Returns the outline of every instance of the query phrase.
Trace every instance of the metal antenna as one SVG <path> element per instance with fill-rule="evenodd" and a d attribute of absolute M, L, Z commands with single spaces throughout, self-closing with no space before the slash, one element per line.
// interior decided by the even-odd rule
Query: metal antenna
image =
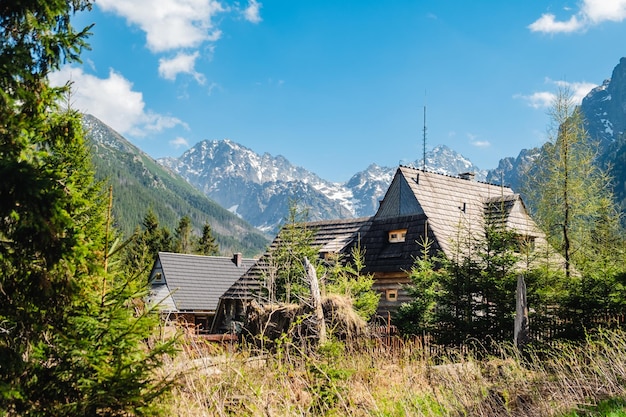
<path fill-rule="evenodd" d="M 425 171 L 426 161 L 426 134 L 427 130 L 426 125 L 426 105 L 424 105 L 424 117 L 423 136 L 423 155 L 422 170 Z"/>

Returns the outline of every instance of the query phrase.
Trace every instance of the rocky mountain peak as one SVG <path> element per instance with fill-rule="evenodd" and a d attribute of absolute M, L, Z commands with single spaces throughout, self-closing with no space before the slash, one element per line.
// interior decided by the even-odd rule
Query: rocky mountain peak
<path fill-rule="evenodd" d="M 600 142 L 600 147 L 606 147 L 626 132 L 626 58 L 621 58 L 619 64 L 614 68 L 611 78 L 604 81 L 603 84 L 593 89 L 582 101 L 581 110 L 585 118 L 587 129 L 591 139 Z"/>

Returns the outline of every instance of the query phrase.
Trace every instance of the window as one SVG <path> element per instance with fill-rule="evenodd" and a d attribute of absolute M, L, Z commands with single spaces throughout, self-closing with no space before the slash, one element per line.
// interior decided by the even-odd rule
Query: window
<path fill-rule="evenodd" d="M 390 243 L 394 243 L 405 242 L 406 237 L 407 229 L 399 229 L 397 230 L 393 230 L 388 233 L 388 239 Z"/>
<path fill-rule="evenodd" d="M 387 289 L 386 291 L 385 289 L 386 300 L 389 301 L 393 302 L 397 301 L 398 297 L 398 290 L 396 289 Z"/>

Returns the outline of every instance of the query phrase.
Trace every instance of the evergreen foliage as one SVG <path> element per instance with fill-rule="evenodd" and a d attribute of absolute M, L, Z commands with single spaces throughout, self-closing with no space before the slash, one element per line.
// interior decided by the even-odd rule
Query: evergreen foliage
<path fill-rule="evenodd" d="M 139 282 L 115 269 L 116 254 L 107 245 L 107 208 L 101 185 L 95 181 L 89 153 L 84 141 L 80 115 L 70 110 L 59 111 L 57 104 L 63 90 L 49 88 L 46 76 L 63 62 L 77 61 L 80 50 L 85 47 L 89 27 L 77 32 L 70 23 L 72 14 L 91 8 L 89 1 L 36 1 L 8 2 L 0 11 L 0 115 L 4 125 L 0 129 L 0 319 L 0 415 L 34 415 L 74 416 L 115 415 L 153 415 L 159 411 L 153 400 L 168 389 L 168 381 L 159 379 L 152 371 L 159 366 L 161 355 L 171 351 L 171 344 L 155 342 L 149 349 L 146 344 L 158 317 L 139 302 L 146 291 L 146 283 Z M 112 269 L 107 269 L 105 260 L 111 260 Z"/>
<path fill-rule="evenodd" d="M 394 323 L 405 333 L 420 334 L 424 332 L 433 334 L 437 343 L 448 345 L 458 345 L 473 337 L 482 342 L 512 340 L 515 294 L 517 278 L 515 267 L 520 258 L 516 234 L 505 228 L 502 221 L 486 216 L 482 238 L 472 239 L 470 233 L 459 225 L 459 238 L 455 243 L 455 257 L 448 258 L 441 254 L 430 255 L 432 242 L 426 239 L 422 244 L 422 254 L 416 260 L 410 274 L 411 283 L 406 289 L 413 298 L 412 302 L 403 304 L 394 318 Z"/>
<path fill-rule="evenodd" d="M 115 203 L 113 209 L 115 225 L 126 237 L 131 236 L 142 223 L 146 210 L 151 209 L 159 219 L 160 225 L 174 231 L 182 216 L 189 216 L 193 230 L 201 231 L 205 223 L 212 224 L 212 232 L 222 253 L 240 252 L 249 257 L 255 256 L 262 252 L 268 242 L 267 237 L 239 218 L 209 199 L 179 176 L 168 171 L 116 133 L 103 125 L 88 134 L 89 143 L 92 150 L 93 160 L 96 171 L 96 178 L 113 185 Z M 89 126 L 99 126 L 99 121 L 91 116 L 85 115 L 90 121 Z M 104 132 L 104 138 L 96 139 L 100 132 Z M 118 147 L 106 145 L 108 143 L 120 143 Z"/>
<path fill-rule="evenodd" d="M 343 295 L 348 297 L 352 300 L 353 308 L 365 321 L 369 321 L 376 312 L 380 298 L 380 294 L 373 290 L 374 278 L 372 274 L 363 274 L 365 254 L 365 250 L 361 247 L 359 242 L 351 251 L 350 261 L 346 262 L 339 256 L 331 259 L 331 263 L 326 273 L 326 292 L 330 293 Z"/>
<path fill-rule="evenodd" d="M 194 252 L 201 255 L 211 256 L 218 255 L 219 251 L 219 248 L 213 235 L 211 226 L 208 222 L 203 227 L 202 234 L 195 244 L 195 248 Z"/>
<path fill-rule="evenodd" d="M 192 252 L 193 240 L 192 232 L 191 219 L 187 216 L 183 216 L 180 220 L 176 229 L 175 230 L 175 242 L 174 247 L 176 252 L 188 254 Z"/>
<path fill-rule="evenodd" d="M 143 275 L 147 279 L 147 274 L 154 263 L 159 251 L 170 252 L 174 249 L 173 240 L 170 231 L 165 227 L 159 226 L 159 219 L 153 211 L 149 209 L 144 218 L 142 225 L 142 229 L 137 228 L 135 232 L 124 249 L 124 262 L 127 269 L 130 273 Z"/>
<path fill-rule="evenodd" d="M 318 250 L 313 244 L 315 234 L 315 230 L 307 227 L 308 213 L 306 208 L 299 208 L 296 201 L 291 201 L 289 207 L 289 212 L 284 224 L 279 233 L 275 242 L 275 246 L 271 248 L 268 261 L 269 267 L 265 278 L 266 288 L 270 302 L 280 301 L 289 303 L 298 301 L 298 297 L 308 296 L 310 290 L 307 285 L 303 285 L 303 278 L 306 274 L 303 263 L 305 257 L 315 266 L 319 276 L 320 268 Z"/>
<path fill-rule="evenodd" d="M 319 255 L 319 248 L 314 245 L 316 230 L 306 225 L 308 213 L 306 208 L 299 208 L 296 201 L 291 201 L 288 215 L 273 246 L 269 250 L 268 266 L 265 278 L 265 289 L 270 302 L 298 302 L 303 298 L 308 297 L 310 293 L 309 283 L 305 279 L 306 273 L 303 259 L 307 258 L 315 268 L 317 276 L 321 281 L 321 285 L 326 293 L 338 294 L 349 298 L 356 313 L 367 321 L 374 315 L 378 307 L 379 295 L 376 291 L 372 290 L 374 279 L 372 275 L 363 274 L 365 253 L 359 242 L 352 250 L 348 260 L 340 255 L 336 255 L 322 261 Z"/>

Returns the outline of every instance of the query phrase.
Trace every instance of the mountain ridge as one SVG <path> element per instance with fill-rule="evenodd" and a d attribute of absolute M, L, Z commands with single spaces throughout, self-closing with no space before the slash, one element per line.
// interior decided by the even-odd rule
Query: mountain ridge
<path fill-rule="evenodd" d="M 273 156 L 267 152 L 260 154 L 229 139 L 219 140 L 204 140 L 197 143 L 178 157 L 161 158 L 156 161 L 174 174 L 179 175 L 204 195 L 264 232 L 275 233 L 287 214 L 290 203 L 294 201 L 309 209 L 309 220 L 315 220 L 369 216 L 374 214 L 389 185 L 397 167 L 384 167 L 373 163 L 344 182 L 331 182 L 304 168 L 292 164 L 282 155 Z M 590 92 L 583 100 L 580 108 L 584 116 L 591 139 L 600 143 L 598 160 L 616 178 L 615 189 L 622 208 L 626 208 L 626 69 L 626 57 L 613 70 L 612 76 Z M 402 164 L 448 175 L 457 175 L 463 172 L 475 172 L 475 179 L 497 184 L 505 184 L 520 193 L 523 175 L 541 152 L 541 148 L 521 149 L 518 155 L 501 159 L 496 168 L 488 170 L 480 169 L 467 158 L 444 145 L 437 145 L 426 154 L 426 160 L 409 161 Z"/>
<path fill-rule="evenodd" d="M 372 163 L 364 170 L 356 173 L 347 182 L 339 183 L 324 180 L 315 173 L 291 164 L 283 155 L 273 156 L 267 153 L 259 154 L 229 139 L 221 140 L 205 140 L 197 143 L 178 158 L 162 158 L 157 161 L 180 175 L 210 198 L 244 218 L 261 230 L 275 232 L 286 214 L 290 201 L 295 200 L 308 208 L 310 220 L 323 220 L 337 218 L 370 216 L 374 214 L 378 206 L 378 202 L 384 195 L 397 167 L 382 167 Z M 477 179 L 486 179 L 487 171 L 479 169 L 466 158 L 444 145 L 438 145 L 427 154 L 426 167 L 431 171 L 451 175 L 469 171 L 477 172 Z M 422 161 L 418 160 L 408 164 L 421 167 Z"/>
<path fill-rule="evenodd" d="M 269 241 L 267 237 L 247 223 L 208 198 L 175 173 L 165 168 L 114 130 L 95 117 L 87 114 L 83 116 L 83 125 L 86 131 L 86 138 L 91 149 L 96 178 L 112 186 L 114 199 L 113 214 L 115 226 L 126 236 L 130 236 L 142 223 L 148 209 L 152 209 L 159 219 L 160 225 L 173 231 L 182 216 L 189 216 L 195 231 L 199 235 L 205 222 L 209 223 L 222 253 L 241 252 L 248 256 L 254 256 L 261 253 Z"/>

